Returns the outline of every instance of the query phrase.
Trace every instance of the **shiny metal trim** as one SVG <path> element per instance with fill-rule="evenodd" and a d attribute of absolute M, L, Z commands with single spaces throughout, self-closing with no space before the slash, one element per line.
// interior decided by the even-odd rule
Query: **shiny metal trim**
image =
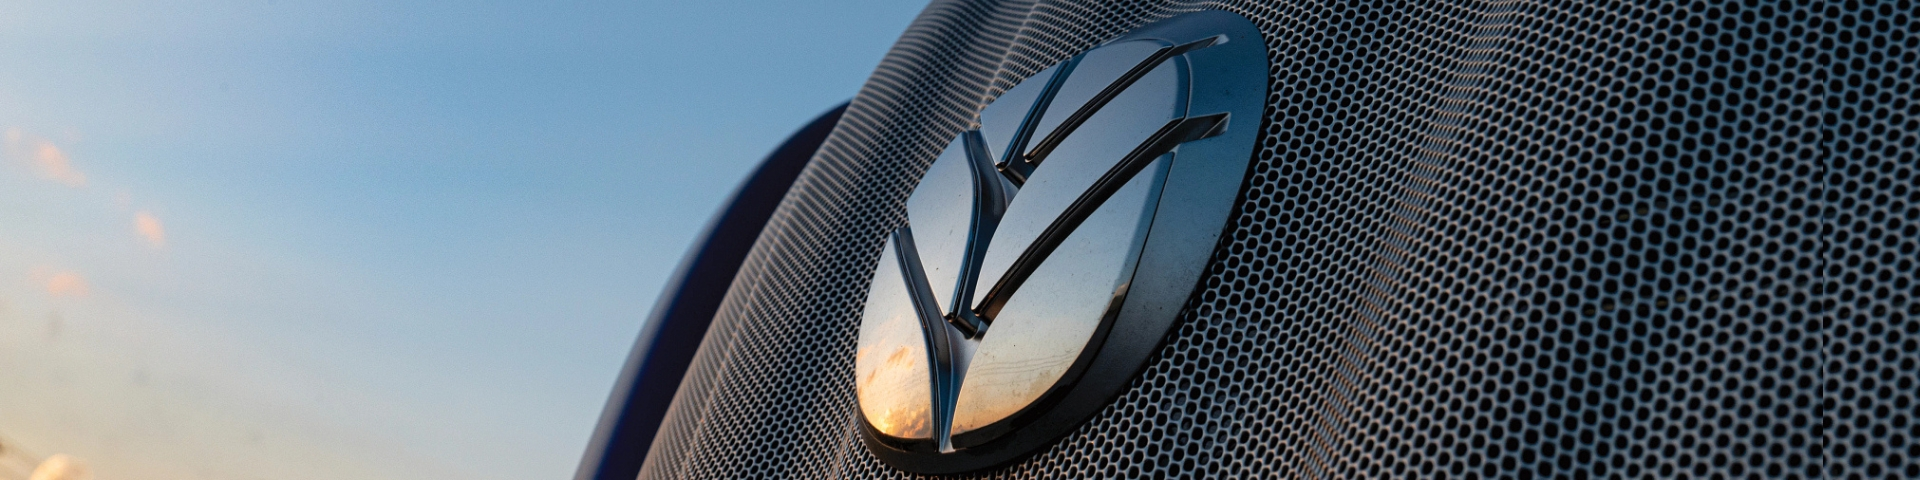
<path fill-rule="evenodd" d="M 930 288 L 909 226 L 902 226 L 895 230 L 891 237 L 906 286 L 918 317 L 923 335 L 930 368 L 930 419 L 933 423 L 934 450 L 947 450 L 950 435 L 948 426 L 952 413 L 950 397 L 957 391 L 957 380 L 953 374 L 952 344 L 948 329 Z"/>
<path fill-rule="evenodd" d="M 1033 164 L 1022 161 L 1025 150 L 1039 118 L 1050 105 L 1059 88 L 1074 69 L 1080 58 L 1076 56 L 1045 70 L 1028 79 L 1027 82 L 1042 81 L 1041 90 L 1029 104 L 1006 144 L 995 149 L 989 144 L 988 156 L 991 160 L 990 165 L 1015 187 L 1022 185 L 1032 173 Z M 986 112 L 1006 100 L 1018 100 L 1005 94 L 983 109 L 979 117 L 982 132 L 986 130 L 988 118 Z M 1017 86 L 1007 92 L 1012 93 Z"/>
<path fill-rule="evenodd" d="M 940 437 L 940 417 L 934 409 L 940 390 L 936 373 L 938 356 L 931 346 L 924 311 L 923 290 L 916 288 L 909 261 L 913 260 L 911 239 L 898 230 L 884 243 L 868 293 L 868 303 L 882 302 L 879 309 L 869 308 L 863 312 L 855 358 L 855 394 L 863 425 L 884 442 L 902 450 L 932 452 Z"/>
<path fill-rule="evenodd" d="M 976 279 L 989 242 L 1013 197 L 1011 189 L 993 165 L 983 136 L 977 129 L 962 133 L 970 164 L 975 188 L 975 204 L 966 253 L 952 295 L 953 300 L 941 314 L 967 337 L 976 337 L 984 333 L 988 321 L 976 315 L 971 307 L 974 303 Z"/>
<path fill-rule="evenodd" d="M 976 314 L 990 321 L 1032 272 L 1096 209 L 1143 168 L 1181 143 L 1206 138 L 1224 130 L 1229 113 L 1221 112 L 1194 117 L 1182 117 L 1170 121 L 1107 172 L 1089 189 L 1085 191 L 1024 250 L 998 282 L 977 301 Z"/>
<path fill-rule="evenodd" d="M 998 306 L 990 310 L 982 308 L 982 301 L 991 298 L 982 295 L 1001 283 L 1029 246 L 1042 242 L 1048 227 L 1067 215 L 1077 199 L 1097 186 L 1103 175 L 1151 140 L 1171 122 L 1187 115 L 1187 95 L 1190 90 L 1188 65 L 1183 60 L 1162 63 L 1118 96 L 1112 99 L 1075 134 L 1068 137 L 1046 168 L 1037 170 L 1024 188 L 1028 191 L 1016 198 L 991 241 L 976 280 L 975 312 L 991 319 Z M 1088 53 L 1079 72 L 1096 71 L 1099 84 L 1083 79 L 1076 85 L 1070 78 L 1067 87 L 1080 90 L 1070 103 L 1076 104 L 1095 95 L 1113 78 L 1119 77 L 1134 64 L 1108 63 L 1102 68 L 1087 68 L 1109 60 L 1124 60 L 1130 56 L 1147 57 L 1152 51 L 1141 52 L 1139 47 L 1160 42 L 1123 42 L 1134 51 L 1121 56 L 1104 55 L 1098 50 Z M 1056 107 L 1071 109 L 1072 105 L 1063 105 L 1056 103 Z M 1056 230 L 1055 235 L 1067 233 Z"/>
<path fill-rule="evenodd" d="M 1270 63 L 1259 30 L 1244 16 L 1210 9 L 1181 15 L 1146 25 L 1105 45 L 1144 40 L 1167 45 L 1187 45 L 1212 40 L 1207 47 L 1174 56 L 1189 66 L 1182 110 L 1130 126 L 1136 146 L 1115 148 L 1122 152 L 1160 148 L 1161 140 L 1173 143 L 1152 215 L 1142 220 L 1149 223 L 1122 293 L 1118 291 L 1074 365 L 1037 400 L 985 431 L 950 436 L 945 444 L 908 449 L 887 441 L 869 428 L 861 428 L 861 437 L 871 454 L 892 467 L 920 474 L 950 474 L 1002 465 L 1034 453 L 1077 428 L 1126 388 L 1165 338 L 1221 243 L 1221 235 L 1235 213 L 1232 202 L 1243 190 L 1265 111 Z M 983 337 L 966 338 L 951 322 L 937 322 L 946 331 L 944 387 L 961 388 L 974 352 Z M 1088 189 L 1115 166 L 1114 162 L 1083 165 L 1097 171 L 1092 178 L 1078 178 L 1071 189 Z M 1004 174 L 998 176 L 1007 195 L 1018 199 L 1020 187 Z M 1029 225 L 1053 226 L 1056 214 Z M 1074 202 L 1048 202 L 1063 211 Z M 939 408 L 951 412 L 956 405 L 944 402 Z M 1180 129 L 1188 117 L 1199 123 Z M 1167 134 L 1166 124 L 1185 134 Z M 1062 196 L 1078 201 L 1082 192 Z M 1110 151 L 1101 158 L 1124 156 Z M 998 328 L 987 322 L 987 334 Z M 1039 233 L 1022 234 L 1030 240 Z"/>
<path fill-rule="evenodd" d="M 1033 278 L 1042 279 L 1021 296 L 1014 296 L 998 334 L 981 340 L 978 350 L 982 356 L 969 367 L 975 372 L 971 381 L 987 382 L 985 389 L 963 387 L 956 397 L 950 428 L 952 446 L 964 448 L 983 445 L 1011 430 L 1030 415 L 1047 408 L 1049 401 L 1071 386 L 1097 353 L 1127 296 L 1160 197 L 1173 154 L 1163 154 L 1141 168 L 1091 214 L 1087 223 L 1076 229 L 1061 244 L 1075 246 L 1038 267 Z M 1047 379 L 1031 377 L 1057 369 L 1058 374 Z M 1018 388 L 1024 376 L 1026 386 L 1042 385 L 1037 390 Z M 1017 400 L 1019 405 L 998 404 L 999 399 Z"/>
<path fill-rule="evenodd" d="M 1131 85 L 1165 61 L 1194 50 L 1205 48 L 1223 40 L 1224 36 L 1215 36 L 1175 46 L 1163 47 L 1108 85 L 1077 109 L 1028 152 L 1022 158 L 1029 166 L 1028 171 L 1042 163 L 1045 157 L 1089 118 Z"/>
<path fill-rule="evenodd" d="M 983 252 L 1009 201 L 1004 183 L 988 163 L 983 135 L 974 129 L 956 136 L 923 174 L 919 185 L 909 197 L 907 204 L 908 222 L 918 233 L 915 244 L 938 315 L 956 324 L 965 336 L 975 335 L 984 325 L 984 321 L 971 314 L 974 281 Z"/>

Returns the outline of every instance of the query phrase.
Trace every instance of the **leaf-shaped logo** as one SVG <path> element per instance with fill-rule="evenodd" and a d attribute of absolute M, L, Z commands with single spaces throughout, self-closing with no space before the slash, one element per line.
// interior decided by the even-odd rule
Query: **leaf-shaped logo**
<path fill-rule="evenodd" d="M 1170 19 L 1039 72 L 1003 93 L 980 113 L 979 128 L 959 133 L 929 167 L 907 201 L 907 224 L 892 231 L 885 241 L 862 319 L 855 361 L 857 396 L 869 442 L 888 455 L 967 455 L 1046 415 L 1091 363 L 1126 303 L 1162 206 L 1169 176 L 1211 162 L 1244 171 L 1251 135 L 1234 136 L 1241 159 L 1182 158 L 1181 146 L 1221 134 L 1235 115 L 1257 114 L 1265 92 L 1251 92 L 1252 111 L 1208 110 L 1237 96 L 1220 91 L 1221 82 L 1195 79 L 1202 74 L 1263 75 L 1265 59 L 1257 38 L 1248 24 L 1217 29 L 1231 14 L 1207 12 Z M 1218 66 L 1235 58 L 1254 58 L 1251 69 Z M 1224 209 L 1222 205 L 1193 205 L 1183 201 L 1177 209 Z M 1230 50 L 1220 47 L 1234 41 L 1249 43 Z"/>

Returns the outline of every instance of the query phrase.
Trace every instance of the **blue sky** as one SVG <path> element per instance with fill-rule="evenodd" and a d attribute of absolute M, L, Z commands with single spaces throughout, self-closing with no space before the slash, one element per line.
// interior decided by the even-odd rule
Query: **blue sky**
<path fill-rule="evenodd" d="M 299 479 L 304 478 L 562 478 L 570 475 L 639 324 L 693 236 L 750 166 L 802 123 L 853 95 L 923 3 L 886 1 L 774 2 L 179 1 L 0 0 L 0 439 L 38 455 L 71 454 L 84 460 L 99 478 Z"/>

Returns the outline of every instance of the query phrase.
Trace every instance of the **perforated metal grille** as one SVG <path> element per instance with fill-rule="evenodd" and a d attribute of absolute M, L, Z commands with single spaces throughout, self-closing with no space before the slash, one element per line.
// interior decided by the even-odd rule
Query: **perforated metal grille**
<path fill-rule="evenodd" d="M 1025 76 L 1147 22 L 1206 7 L 1241 12 L 1264 30 L 1274 68 L 1265 133 L 1234 221 L 1168 342 L 1126 392 L 1081 428 L 1033 458 L 974 476 L 997 478 L 1149 476 L 1220 477 L 1920 477 L 1920 426 L 1912 422 L 1920 353 L 1920 303 L 1914 303 L 1920 199 L 1915 177 L 1920 108 L 1914 88 L 1917 43 L 1911 2 L 1117 2 L 982 2 L 937 2 L 903 35 L 773 219 L 717 317 L 647 462 L 642 478 L 900 478 L 860 445 L 851 371 L 862 301 L 885 232 L 904 221 L 903 203 L 920 173 L 984 103 Z"/>
<path fill-rule="evenodd" d="M 1823 102 L 1822 227 L 1822 274 L 1817 278 L 1824 344 L 1823 403 L 1827 473 L 1832 477 L 1920 477 L 1920 424 L 1913 420 L 1920 404 L 1920 291 L 1920 179 L 1920 94 L 1915 91 L 1920 72 L 1920 28 L 1914 18 L 1920 7 L 1912 1 L 1831 5 L 1821 11 L 1822 65 L 1828 68 Z"/>

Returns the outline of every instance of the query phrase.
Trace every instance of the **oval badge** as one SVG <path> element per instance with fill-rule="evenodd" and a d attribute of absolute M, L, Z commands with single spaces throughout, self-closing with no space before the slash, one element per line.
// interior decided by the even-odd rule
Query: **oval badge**
<path fill-rule="evenodd" d="M 907 201 L 908 224 L 893 231 L 885 241 L 862 316 L 854 371 L 864 441 L 882 462 L 916 473 L 956 473 L 999 465 L 1032 454 L 1080 425 L 1120 393 L 1153 353 L 1191 295 L 1231 215 L 1254 151 L 1266 101 L 1269 65 L 1263 40 L 1249 20 L 1231 13 L 1207 10 L 1158 21 L 1047 69 L 1006 91 L 979 113 L 979 128 L 958 134 L 930 166 Z"/>

